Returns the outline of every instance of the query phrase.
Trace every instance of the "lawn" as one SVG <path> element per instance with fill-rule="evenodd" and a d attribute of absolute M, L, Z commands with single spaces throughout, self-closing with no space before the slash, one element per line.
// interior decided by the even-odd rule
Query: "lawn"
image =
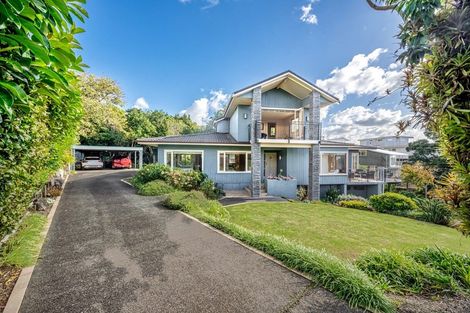
<path fill-rule="evenodd" d="M 258 202 L 225 207 L 230 213 L 230 221 L 250 229 L 284 237 L 312 248 L 323 249 L 341 258 L 352 259 L 373 248 L 408 249 L 430 246 L 436 246 L 449 249 L 453 251 L 468 254 L 470 250 L 470 238 L 466 238 L 457 231 L 448 227 L 417 221 L 412 219 L 373 212 L 338 207 L 327 203 L 319 203 L 309 204 L 294 202 Z"/>

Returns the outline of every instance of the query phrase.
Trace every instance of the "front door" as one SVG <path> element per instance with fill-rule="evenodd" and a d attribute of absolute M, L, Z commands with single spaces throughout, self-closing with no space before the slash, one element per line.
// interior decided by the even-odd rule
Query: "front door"
<path fill-rule="evenodd" d="M 267 152 L 264 154 L 265 164 L 265 177 L 273 176 L 277 176 L 277 153 L 275 152 Z"/>

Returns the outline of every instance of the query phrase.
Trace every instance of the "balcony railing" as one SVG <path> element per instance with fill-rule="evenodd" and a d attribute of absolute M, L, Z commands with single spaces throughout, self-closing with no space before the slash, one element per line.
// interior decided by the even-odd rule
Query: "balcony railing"
<path fill-rule="evenodd" d="M 383 168 L 366 168 L 368 169 L 363 169 L 349 170 L 349 175 L 348 173 L 349 181 L 354 182 L 380 182 L 384 181 L 385 169 Z"/>
<path fill-rule="evenodd" d="M 269 139 L 292 140 L 309 140 L 309 130 L 311 125 L 314 135 L 313 140 L 320 140 L 321 136 L 321 123 L 313 123 L 292 121 L 290 122 L 274 122 L 272 127 L 270 122 L 258 121 L 255 125 L 255 134 L 257 134 L 257 139 Z M 251 140 L 251 124 L 248 126 L 249 130 L 249 135 Z"/>

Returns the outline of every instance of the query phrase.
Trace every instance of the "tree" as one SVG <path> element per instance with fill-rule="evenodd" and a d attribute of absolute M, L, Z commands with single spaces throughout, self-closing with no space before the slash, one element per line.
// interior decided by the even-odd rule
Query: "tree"
<path fill-rule="evenodd" d="M 79 86 L 82 97 L 82 103 L 84 112 L 79 131 L 80 143 L 91 145 L 127 145 L 127 124 L 126 113 L 122 108 L 124 104 L 123 97 L 123 93 L 119 86 L 111 79 L 104 77 L 98 77 L 88 74 L 84 74 L 79 76 Z"/>
<path fill-rule="evenodd" d="M 12 229 L 23 214 L 37 192 L 57 170 L 71 160 L 70 147 L 76 139 L 76 132 L 82 111 L 75 73 L 83 68 L 82 58 L 76 54 L 80 46 L 74 35 L 83 31 L 73 23 L 74 18 L 84 21 L 87 14 L 81 5 L 82 1 L 74 2 L 62 0 L 47 1 L 43 0 L 33 1 L 0 1 L 0 178 L 0 237 Z"/>
<path fill-rule="evenodd" d="M 450 168 L 448 164 L 446 159 L 440 155 L 438 148 L 438 144 L 431 142 L 426 139 L 423 139 L 410 143 L 406 149 L 407 151 L 412 153 L 409 157 L 408 162 L 412 164 L 419 162 L 425 166 L 433 169 L 434 176 L 438 179 L 449 172 Z"/>
<path fill-rule="evenodd" d="M 134 108 L 127 111 L 126 118 L 127 116 L 127 122 L 131 145 L 134 146 L 136 139 L 145 137 L 149 137 L 156 136 L 157 129 L 155 124 L 151 121 L 149 117 L 151 115 L 137 108 Z"/>
<path fill-rule="evenodd" d="M 418 189 L 423 190 L 426 197 L 427 197 L 427 187 L 434 183 L 434 177 L 430 169 L 424 166 L 419 162 L 413 164 L 406 164 L 402 166 L 401 173 L 401 180 L 408 185 L 411 184 L 415 185 Z"/>
<path fill-rule="evenodd" d="M 442 180 L 437 182 L 437 186 L 432 192 L 433 196 L 442 200 L 451 205 L 455 209 L 459 208 L 462 204 L 470 198 L 470 191 L 464 183 L 459 177 L 456 173 L 451 172 L 446 175 Z"/>
<path fill-rule="evenodd" d="M 401 43 L 401 48 L 398 59 L 406 65 L 403 89 L 406 96 L 405 101 L 414 114 L 409 124 L 418 124 L 438 135 L 440 148 L 452 168 L 463 181 L 466 186 L 470 185 L 470 57 L 470 0 L 366 0 L 373 9 L 396 11 L 403 19 L 398 37 Z M 463 233 L 470 236 L 470 203 L 465 202 L 460 208 L 464 221 Z"/>

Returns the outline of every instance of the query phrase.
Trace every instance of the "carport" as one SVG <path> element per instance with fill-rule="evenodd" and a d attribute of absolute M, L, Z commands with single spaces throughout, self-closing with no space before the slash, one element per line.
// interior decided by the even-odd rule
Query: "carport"
<path fill-rule="evenodd" d="M 72 156 L 76 157 L 80 153 L 84 155 L 87 152 L 106 152 L 104 153 L 113 152 L 128 152 L 130 155 L 132 161 L 132 165 L 134 168 L 142 168 L 143 160 L 143 147 L 136 147 L 114 146 L 101 146 L 79 145 L 73 145 L 72 148 Z M 76 163 L 72 164 L 72 169 L 75 170 L 75 164 Z M 138 163 L 138 167 L 137 166 Z"/>

